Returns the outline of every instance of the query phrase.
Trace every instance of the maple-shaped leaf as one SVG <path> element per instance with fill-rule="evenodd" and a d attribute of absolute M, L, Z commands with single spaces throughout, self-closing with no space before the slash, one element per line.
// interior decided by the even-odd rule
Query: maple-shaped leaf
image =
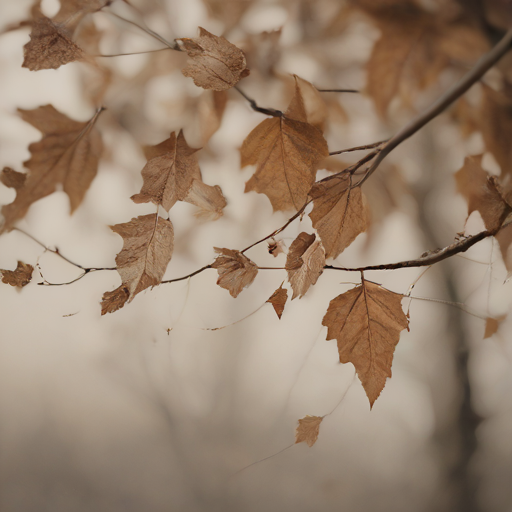
<path fill-rule="evenodd" d="M 311 447 L 315 444 L 318 438 L 320 425 L 324 417 L 306 415 L 304 418 L 298 420 L 298 425 L 296 429 L 295 444 L 305 442 Z"/>
<path fill-rule="evenodd" d="M 350 187 L 351 179 L 345 176 L 335 176 L 331 179 L 315 183 L 308 194 L 313 200 L 313 208 L 309 215 L 312 221 L 313 227 L 317 230 L 326 252 L 326 258 L 335 258 L 345 250 L 355 239 L 358 235 L 366 230 L 368 226 L 367 211 L 364 204 L 363 197 L 360 187 Z"/>
<path fill-rule="evenodd" d="M 203 220 L 215 221 L 223 215 L 223 210 L 227 203 L 222 193 L 221 189 L 218 185 L 212 186 L 205 184 L 199 179 L 194 179 L 185 199 L 183 200 L 198 207 L 195 216 Z"/>
<path fill-rule="evenodd" d="M 315 284 L 322 273 L 325 263 L 325 251 L 322 244 L 319 240 L 315 240 L 316 235 L 302 232 L 298 236 L 292 243 L 289 250 L 285 266 L 288 274 L 288 278 L 293 290 L 292 300 L 298 296 L 300 298 L 305 295 L 310 286 Z"/>
<path fill-rule="evenodd" d="M 41 14 L 32 21 L 32 30 L 30 36 L 31 40 L 24 46 L 24 60 L 21 66 L 33 71 L 48 69 L 56 69 L 63 65 L 71 62 L 83 60 L 85 55 L 83 51 L 72 39 L 72 32 L 64 25 L 56 23 L 44 15 Z"/>
<path fill-rule="evenodd" d="M 26 173 L 21 173 L 9 167 L 5 167 L 0 174 L 0 181 L 6 186 L 10 188 L 14 188 L 16 190 L 23 186 L 27 177 Z"/>
<path fill-rule="evenodd" d="M 336 339 L 338 348 L 340 363 L 346 363 L 351 362 L 354 366 L 372 407 L 385 385 L 386 379 L 391 376 L 391 368 L 395 346 L 398 342 L 402 330 L 408 328 L 408 320 L 401 307 L 401 301 L 404 296 L 390 291 L 370 281 L 363 280 L 362 284 L 331 300 L 321 325 L 328 327 L 327 340 Z"/>
<path fill-rule="evenodd" d="M 22 118 L 43 133 L 43 138 L 38 142 L 30 144 L 31 159 L 23 163 L 30 171 L 23 185 L 17 189 L 17 195 L 13 202 L 1 208 L 5 221 L 0 231 L 11 228 L 16 221 L 24 217 L 32 203 L 54 192 L 58 185 L 62 185 L 64 192 L 69 196 L 71 213 L 80 205 L 88 188 L 96 175 L 100 156 L 103 148 L 101 137 L 94 125 L 100 111 L 88 122 L 77 122 L 60 113 L 51 104 L 31 110 L 19 110 Z"/>
<path fill-rule="evenodd" d="M 271 296 L 266 302 L 271 303 L 279 319 L 281 319 L 285 306 L 288 297 L 288 293 L 287 289 L 283 288 L 281 283 L 281 285 Z"/>
<path fill-rule="evenodd" d="M 122 283 L 129 291 L 128 303 L 140 292 L 149 287 L 157 286 L 162 279 L 173 253 L 174 233 L 171 221 L 163 219 L 156 214 L 150 214 L 134 218 L 129 222 L 111 226 L 112 230 L 123 238 L 123 248 L 116 258 L 117 269 L 122 279 Z M 113 295 L 109 295 L 105 300 L 120 303 L 123 296 L 123 291 L 118 289 L 119 298 L 115 299 Z"/>
<path fill-rule="evenodd" d="M 490 317 L 486 318 L 486 322 L 484 335 L 484 339 L 490 338 L 491 337 L 497 332 L 500 325 L 506 318 L 506 315 L 503 315 L 496 318 L 494 318 Z"/>
<path fill-rule="evenodd" d="M 296 80 L 295 94 L 284 116 L 267 119 L 254 128 L 244 141 L 241 148 L 241 166 L 257 165 L 256 172 L 245 185 L 245 192 L 254 191 L 267 195 L 275 211 L 282 210 L 299 209 L 307 199 L 307 195 L 315 179 L 317 163 L 328 156 L 327 144 L 320 130 L 307 122 L 307 117 L 299 85 Z"/>
<path fill-rule="evenodd" d="M 498 188 L 498 185 L 495 177 L 488 174 L 482 167 L 482 154 L 465 158 L 464 165 L 455 175 L 458 191 L 468 200 L 468 215 L 476 210 L 479 211 L 487 229 L 493 231 L 499 228 L 502 224 L 505 218 L 512 209 L 504 200 Z"/>
<path fill-rule="evenodd" d="M 361 9 L 369 15 L 381 32 L 381 36 L 375 44 L 367 66 L 367 91 L 373 99 L 379 114 L 384 117 L 394 96 L 399 95 L 408 104 L 416 92 L 425 89 L 436 81 L 443 70 L 453 61 L 468 63 L 475 62 L 488 48 L 488 43 L 478 28 L 459 20 L 445 17 L 426 11 L 411 3 L 399 5 L 389 5 L 379 2 L 362 2 Z"/>
<path fill-rule="evenodd" d="M 494 157 L 501 168 L 502 174 L 512 174 L 512 146 L 508 135 L 512 130 L 512 98 L 509 98 L 505 93 L 496 91 L 488 86 L 482 84 L 482 97 L 479 115 L 478 114 L 477 121 L 483 137 L 486 148 Z"/>
<path fill-rule="evenodd" d="M 101 305 L 101 315 L 105 315 L 107 313 L 112 313 L 122 308 L 130 297 L 130 293 L 127 287 L 123 284 L 111 292 L 105 292 L 103 295 Z"/>
<path fill-rule="evenodd" d="M 149 161 L 142 170 L 143 184 L 140 193 L 132 196 L 132 200 L 136 203 L 152 202 L 157 205 L 161 205 L 168 212 L 177 201 L 183 201 L 187 195 L 195 179 L 201 180 L 201 174 L 196 153 L 198 149 L 189 147 L 185 139 L 182 131 L 180 131 L 177 138 L 174 131 L 169 138 L 157 145 L 146 149 L 146 155 Z"/>
<path fill-rule="evenodd" d="M 249 75 L 249 71 L 246 67 L 246 61 L 244 52 L 223 37 L 216 36 L 203 28 L 199 27 L 199 38 L 182 38 L 176 40 L 187 53 L 189 59 L 187 65 L 182 71 L 184 76 L 191 77 L 196 85 L 205 89 L 212 89 L 218 91 L 229 89 L 234 86 L 243 78 Z"/>
<path fill-rule="evenodd" d="M 14 271 L 4 270 L 0 269 L 0 274 L 3 283 L 8 284 L 15 287 L 24 287 L 31 281 L 32 275 L 34 268 L 32 265 L 23 263 L 22 261 L 17 261 L 17 267 Z"/>
<path fill-rule="evenodd" d="M 219 248 L 215 247 L 214 249 L 219 255 L 210 267 L 217 269 L 219 276 L 216 284 L 228 290 L 232 297 L 236 298 L 244 288 L 249 286 L 254 280 L 258 272 L 257 265 L 239 251 L 223 248 Z"/>

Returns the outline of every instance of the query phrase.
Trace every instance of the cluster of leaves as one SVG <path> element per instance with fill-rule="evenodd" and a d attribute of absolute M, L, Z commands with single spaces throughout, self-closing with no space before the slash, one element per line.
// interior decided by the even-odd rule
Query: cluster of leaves
<path fill-rule="evenodd" d="M 255 172 L 245 185 L 245 191 L 265 194 L 275 211 L 294 212 L 286 225 L 246 249 L 214 248 L 217 258 L 196 273 L 211 267 L 219 272 L 217 283 L 235 298 L 256 279 L 260 267 L 244 254 L 256 244 L 270 239 L 269 252 L 275 256 L 283 251 L 284 243 L 276 237 L 295 219 L 309 214 L 315 233 L 301 232 L 287 249 L 285 268 L 293 298 L 303 298 L 329 266 L 325 260 L 337 258 L 369 225 L 369 215 L 362 187 L 373 171 L 361 170 L 387 146 L 381 142 L 367 147 L 374 150 L 358 162 L 316 182 L 318 169 L 328 168 L 329 150 L 322 130 L 326 106 L 321 94 L 312 84 L 294 74 L 294 91 L 286 111 L 258 107 L 250 98 L 251 108 L 268 116 L 246 136 L 241 148 L 241 167 L 255 165 Z M 411 106 L 413 96 L 436 82 L 442 71 L 473 63 L 490 47 L 486 35 L 472 20 L 457 13 L 430 13 L 411 0 L 360 1 L 344 7 L 344 15 L 366 16 L 381 32 L 369 58 L 367 92 L 373 99 L 378 114 L 384 118 L 394 102 Z M 123 239 L 123 247 L 116 258 L 116 268 L 122 281 L 119 287 L 102 295 L 101 314 L 116 312 L 142 291 L 160 284 L 173 255 L 175 230 L 167 214 L 179 200 L 197 206 L 197 216 L 213 222 L 220 217 L 227 203 L 220 186 L 203 183 L 197 156 L 199 149 L 189 147 L 181 129 L 157 145 L 145 148 L 146 164 L 142 170 L 143 188 L 131 198 L 135 203 L 154 203 L 155 214 L 142 215 L 110 228 Z M 21 118 L 42 132 L 41 140 L 28 146 L 32 157 L 25 164 L 28 174 L 5 168 L 0 177 L 3 184 L 16 190 L 15 201 L 2 207 L 2 232 L 12 229 L 26 214 L 32 204 L 61 187 L 69 197 L 71 213 L 78 208 L 96 174 L 104 145 L 96 124 L 103 107 L 87 122 L 77 122 L 48 105 L 31 110 L 19 110 Z M 507 255 L 512 239 L 512 187 L 510 178 L 512 155 L 506 134 L 512 126 L 512 98 L 506 85 L 500 92 L 483 85 L 481 104 L 465 108 L 468 131 L 480 130 L 488 150 L 501 166 L 502 174 L 496 177 L 483 170 L 481 156 L 469 156 L 456 176 L 459 191 L 468 199 L 469 214 L 476 210 L 481 214 L 487 231 L 477 239 L 456 242 L 440 254 L 398 264 L 377 266 L 384 269 L 427 265 L 466 249 L 487 236 L 497 237 L 508 270 L 512 272 L 512 261 Z M 372 407 L 391 375 L 393 353 L 403 330 L 408 329 L 409 321 L 401 306 L 403 296 L 366 279 L 362 268 L 360 284 L 332 299 L 321 323 L 327 328 L 327 339 L 337 339 L 340 363 L 353 363 Z M 31 41 L 25 45 L 24 66 L 31 70 L 54 69 L 73 61 L 85 61 L 96 67 L 95 60 L 74 39 L 75 32 L 86 16 L 110 6 L 111 0 L 62 0 L 59 12 L 51 19 L 41 13 L 39 1 L 33 6 L 31 19 L 19 25 L 31 27 Z M 249 74 L 245 53 L 234 44 L 199 27 L 199 37 L 164 41 L 168 49 L 187 53 L 188 62 L 181 72 L 200 88 L 215 91 L 217 128 L 226 102 L 225 91 L 234 87 Z M 316 443 L 322 417 L 308 416 L 299 421 L 296 442 Z M 29 282 L 33 268 L 19 261 L 16 271 L 1 271 L 3 282 L 22 287 Z M 268 299 L 280 320 L 288 298 L 288 290 L 281 285 Z"/>

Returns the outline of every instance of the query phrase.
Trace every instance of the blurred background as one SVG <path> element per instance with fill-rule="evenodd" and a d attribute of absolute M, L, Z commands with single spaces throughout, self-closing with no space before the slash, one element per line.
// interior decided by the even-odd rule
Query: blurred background
<path fill-rule="evenodd" d="M 37 266 L 32 283 L 21 290 L 0 285 L 0 508 L 1 512 L 172 511 L 477 511 L 504 512 L 512 509 L 512 341 L 507 318 L 492 337 L 483 339 L 486 318 L 508 313 L 512 290 L 498 250 L 489 240 L 432 268 L 367 273 L 366 277 L 396 292 L 419 298 L 402 301 L 410 316 L 410 332 L 403 331 L 394 355 L 393 374 L 372 410 L 351 364 L 340 365 L 335 341 L 327 341 L 321 322 L 330 300 L 359 283 L 359 273 L 325 272 L 304 298 L 289 302 L 280 321 L 266 300 L 286 278 L 285 270 L 260 271 L 254 283 L 235 300 L 216 284 L 216 270 L 207 270 L 195 278 L 146 290 L 118 312 L 100 317 L 100 297 L 121 284 L 117 272 L 95 272 L 68 286 L 39 286 L 37 282 L 65 283 L 81 272 L 18 231 L 0 237 L 0 268 L 14 270 L 18 259 Z M 97 121 L 106 147 L 97 176 L 79 209 L 70 217 L 68 198 L 61 190 L 35 203 L 18 227 L 84 267 L 113 267 L 123 240 L 108 227 L 154 211 L 152 204 L 134 204 L 130 199 L 142 186 L 143 145 L 157 144 L 182 127 L 190 146 L 203 148 L 198 154 L 205 183 L 220 185 L 229 204 L 216 222 L 200 222 L 192 205 L 179 202 L 169 213 L 175 229 L 175 251 L 164 278 L 181 277 L 214 260 L 213 246 L 241 249 L 284 224 L 289 214 L 273 212 L 266 196 L 242 192 L 255 167 L 240 168 L 239 149 L 246 135 L 266 117 L 254 111 L 234 89 L 220 96 L 198 88 L 180 73 L 187 56 L 171 51 L 96 59 L 97 64 L 71 63 L 56 70 L 30 71 L 21 66 L 30 28 L 10 29 L 29 16 L 30 0 L 0 1 L 0 164 L 22 172 L 30 143 L 40 139 L 40 133 L 17 116 L 16 108 L 31 109 L 48 103 L 75 120 L 88 121 L 100 104 L 108 108 Z M 86 18 L 77 36 L 91 55 L 128 53 L 159 49 L 162 43 L 110 12 L 147 26 L 165 38 L 196 37 L 199 25 L 244 49 L 252 74 L 238 85 L 261 106 L 285 110 L 293 90 L 293 72 L 322 89 L 356 89 L 362 93 L 324 93 L 326 111 L 318 113 L 331 152 L 388 138 L 458 79 L 465 66 L 451 66 L 406 106 L 393 102 L 386 120 L 379 118 L 366 91 L 366 63 L 380 32 L 375 24 L 339 0 L 131 0 L 131 6 L 120 1 Z M 477 212 L 466 224 L 467 204 L 457 193 L 452 175 L 461 167 L 465 156 L 485 151 L 480 132 L 461 136 L 460 110 L 451 110 L 398 148 L 365 186 L 373 224 L 334 262 L 347 267 L 415 259 L 425 251 L 450 244 L 457 232 L 475 233 L 484 227 Z M 307 415 L 325 416 L 316 445 L 293 444 L 297 420 Z M 262 243 L 247 253 L 259 266 L 284 266 L 285 254 L 273 258 Z M 329 159 L 318 178 L 358 160 L 360 152 Z M 307 215 L 281 234 L 286 245 L 312 226 Z M 42 0 L 43 13 L 51 17 L 59 10 L 59 0 Z M 12 202 L 15 190 L 0 185 L 0 204 Z M 423 2 L 423 8 L 432 10 L 452 2 Z M 492 171 L 497 163 L 486 153 L 483 164 Z M 478 89 L 467 96 L 478 100 Z"/>

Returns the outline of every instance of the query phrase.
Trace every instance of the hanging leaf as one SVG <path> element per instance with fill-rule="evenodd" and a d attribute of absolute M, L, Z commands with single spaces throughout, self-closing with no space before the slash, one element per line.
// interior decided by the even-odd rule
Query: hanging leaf
<path fill-rule="evenodd" d="M 2 213 L 6 221 L 0 231 L 10 229 L 16 221 L 24 217 L 32 203 L 54 192 L 58 185 L 62 185 L 64 191 L 70 199 L 71 213 L 80 205 L 88 188 L 96 175 L 103 146 L 99 132 L 93 127 L 100 111 L 88 122 L 77 122 L 60 113 L 51 104 L 32 110 L 19 110 L 22 118 L 43 133 L 43 138 L 38 142 L 32 143 L 29 147 L 32 157 L 24 164 L 30 171 L 23 185 L 18 188 L 15 200 L 11 203 L 2 207 Z"/>
<path fill-rule="evenodd" d="M 228 290 L 232 297 L 236 298 L 244 288 L 249 286 L 254 280 L 258 272 L 257 265 L 239 251 L 215 247 L 214 251 L 220 254 L 211 266 L 217 270 L 219 275 L 217 282 L 218 285 Z"/>
<path fill-rule="evenodd" d="M 296 81 L 295 94 L 284 116 L 265 120 L 250 133 L 244 141 L 241 150 L 241 166 L 257 165 L 256 172 L 246 184 L 245 192 L 254 191 L 265 194 L 271 201 L 274 211 L 291 209 L 298 210 L 305 202 L 316 175 L 317 163 L 328 155 L 327 144 L 320 130 L 308 123 L 303 101 L 299 86 Z"/>
<path fill-rule="evenodd" d="M 324 417 L 306 415 L 304 418 L 298 420 L 298 425 L 296 429 L 295 444 L 306 442 L 310 448 L 315 444 L 318 438 L 319 434 L 320 425 Z"/>
<path fill-rule="evenodd" d="M 402 330 L 408 328 L 408 320 L 401 307 L 401 302 L 403 295 L 392 292 L 372 282 L 363 279 L 362 284 L 337 297 L 330 302 L 329 307 L 321 324 L 328 327 L 327 340 L 337 339 L 340 363 L 352 362 L 354 366 L 372 407 L 384 387 L 387 378 L 391 376 L 391 368 L 394 350 Z"/>
<path fill-rule="evenodd" d="M 111 292 L 105 292 L 103 295 L 101 305 L 101 315 L 105 315 L 107 313 L 112 313 L 120 309 L 125 305 L 128 300 L 130 296 L 129 289 L 123 284 Z"/>
<path fill-rule="evenodd" d="M 111 226 L 112 230 L 123 238 L 123 248 L 116 258 L 117 269 L 121 277 L 123 286 L 129 290 L 129 303 L 139 293 L 149 287 L 154 287 L 160 283 L 172 256 L 174 235 L 172 223 L 168 220 L 161 218 L 155 213 L 134 218 L 129 222 Z M 105 299 L 107 303 L 102 306 L 107 309 L 111 303 L 123 305 L 122 300 L 125 293 L 119 288 L 115 295 L 110 295 Z"/>
<path fill-rule="evenodd" d="M 305 295 L 310 286 L 315 284 L 322 273 L 325 263 L 325 251 L 320 241 L 315 241 L 316 235 L 302 232 L 298 236 L 292 243 L 289 250 L 285 266 L 288 274 L 288 278 L 293 290 L 292 300 L 298 296 L 300 298 Z"/>
<path fill-rule="evenodd" d="M 288 297 L 288 293 L 287 289 L 283 289 L 282 284 L 271 296 L 266 302 L 271 303 L 279 319 L 281 319 L 285 306 Z"/>
<path fill-rule="evenodd" d="M 18 260 L 17 267 L 14 271 L 4 270 L 0 269 L 0 274 L 3 283 L 8 284 L 14 287 L 18 287 L 20 288 L 25 286 L 31 281 L 32 275 L 34 268 L 32 265 L 23 263 L 24 262 Z"/>
<path fill-rule="evenodd" d="M 326 252 L 326 258 L 335 258 L 345 250 L 355 239 L 358 235 L 366 230 L 368 226 L 366 209 L 364 205 L 362 193 L 360 187 L 350 188 L 351 181 L 348 177 L 341 175 L 328 180 L 315 183 L 309 193 L 313 201 L 313 209 L 309 215 L 313 223 L 313 227 L 317 230 Z"/>
<path fill-rule="evenodd" d="M 183 75 L 192 78 L 198 87 L 220 91 L 228 89 L 234 86 L 243 78 L 249 75 L 249 71 L 246 67 L 246 61 L 244 53 L 237 47 L 222 37 L 215 36 L 203 28 L 199 27 L 199 38 L 183 38 L 175 40 L 186 51 L 189 58 L 187 65 L 182 71 Z"/>
<path fill-rule="evenodd" d="M 223 215 L 223 210 L 227 203 L 222 193 L 221 189 L 218 185 L 212 186 L 208 185 L 197 179 L 195 179 L 185 198 L 183 200 L 198 207 L 195 216 L 203 220 L 215 221 Z"/>

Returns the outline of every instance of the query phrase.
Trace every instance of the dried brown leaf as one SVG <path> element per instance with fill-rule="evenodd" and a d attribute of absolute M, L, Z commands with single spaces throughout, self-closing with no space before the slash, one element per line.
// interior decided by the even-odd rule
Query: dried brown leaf
<path fill-rule="evenodd" d="M 26 173 L 21 173 L 9 167 L 4 167 L 0 175 L 0 181 L 6 186 L 10 188 L 17 190 L 23 186 L 27 177 Z"/>
<path fill-rule="evenodd" d="M 295 94 L 284 117 L 275 117 L 261 122 L 244 140 L 241 150 L 241 166 L 257 164 L 256 172 L 246 184 L 245 192 L 254 191 L 267 195 L 272 204 L 274 211 L 294 209 L 298 210 L 306 201 L 308 192 L 315 179 L 317 164 L 328 155 L 327 144 L 320 130 L 308 123 L 303 101 L 299 86 L 296 81 Z"/>
<path fill-rule="evenodd" d="M 212 136 L 219 128 L 221 124 L 228 98 L 226 91 L 217 91 L 212 90 L 208 91 L 205 91 L 200 97 L 197 103 L 197 109 L 199 129 L 201 136 L 201 142 L 202 146 L 206 145 Z"/>
<path fill-rule="evenodd" d="M 363 280 L 362 284 L 337 297 L 330 302 L 327 312 L 321 324 L 328 327 L 327 340 L 336 339 L 341 363 L 351 362 L 354 366 L 372 407 L 385 385 L 386 378 L 391 376 L 391 368 L 394 350 L 399 340 L 400 332 L 408 327 L 408 320 L 401 307 L 401 302 L 403 295 L 392 292 L 370 281 Z"/>
<path fill-rule="evenodd" d="M 278 240 L 272 239 L 272 241 L 268 243 L 268 251 L 272 256 L 277 257 L 280 253 L 285 253 L 284 246 L 285 248 L 284 243 L 282 240 Z"/>
<path fill-rule="evenodd" d="M 458 191 L 468 200 L 468 215 L 477 210 L 481 215 L 487 229 L 493 231 L 499 228 L 502 224 L 505 218 L 512 209 L 504 200 L 498 188 L 496 178 L 488 174 L 482 167 L 482 154 L 465 158 L 464 165 L 455 175 Z"/>
<path fill-rule="evenodd" d="M 32 265 L 23 263 L 22 261 L 17 261 L 17 267 L 14 271 L 4 270 L 0 270 L 0 274 L 2 278 L 2 282 L 10 285 L 14 287 L 24 287 L 31 281 L 32 275 L 34 268 Z"/>
<path fill-rule="evenodd" d="M 223 210 L 227 203 L 222 193 L 221 189 L 218 185 L 212 186 L 205 184 L 200 179 L 195 179 L 192 184 L 184 200 L 184 201 L 199 207 L 195 215 L 199 218 L 203 220 L 215 221 L 223 215 Z"/>
<path fill-rule="evenodd" d="M 237 47 L 222 37 L 215 36 L 199 26 L 199 38 L 184 38 L 176 40 L 187 53 L 189 59 L 187 65 L 182 71 L 184 76 L 191 77 L 196 85 L 205 89 L 211 89 L 219 91 L 228 89 L 234 86 L 243 78 L 249 74 L 244 53 Z"/>
<path fill-rule="evenodd" d="M 122 283 L 129 291 L 128 303 L 140 292 L 149 287 L 157 286 L 161 281 L 172 256 L 174 241 L 174 235 L 172 223 L 168 220 L 161 218 L 155 213 L 134 218 L 129 222 L 111 226 L 112 230 L 123 238 L 123 248 L 116 258 L 117 269 L 122 279 Z M 107 299 L 113 300 L 110 295 Z"/>
<path fill-rule="evenodd" d="M 326 252 L 326 258 L 335 258 L 345 250 L 355 239 L 358 235 L 366 230 L 368 226 L 367 215 L 362 193 L 359 187 L 350 188 L 350 178 L 343 176 L 337 176 L 330 180 L 318 182 L 314 184 L 309 194 L 313 201 L 313 209 L 309 215 L 313 223 L 313 227 L 317 230 Z"/>
<path fill-rule="evenodd" d="M 471 63 L 481 56 L 488 48 L 488 42 L 477 28 L 458 20 L 447 18 L 425 11 L 416 5 L 384 5 L 381 1 L 361 7 L 370 16 L 381 32 L 381 36 L 375 44 L 367 66 L 368 75 L 367 82 L 367 91 L 374 100 L 379 115 L 385 116 L 392 99 L 399 94 L 406 104 L 410 103 L 412 96 L 437 81 L 440 74 L 452 61 L 460 61 L 464 63 Z"/>
<path fill-rule="evenodd" d="M 285 266 L 288 274 L 288 278 L 293 290 L 292 300 L 298 296 L 300 298 L 305 295 L 310 286 L 315 284 L 322 273 L 325 262 L 325 251 L 320 241 L 315 239 L 316 235 L 302 232 L 298 236 L 292 243 L 289 250 Z"/>
<path fill-rule="evenodd" d="M 257 265 L 239 251 L 215 247 L 215 252 L 220 254 L 212 264 L 212 268 L 217 269 L 219 276 L 216 284 L 228 290 L 232 297 L 236 298 L 244 288 L 249 286 L 254 280 L 258 272 Z"/>
<path fill-rule="evenodd" d="M 504 263 L 508 272 L 508 278 L 512 277 L 512 250 L 510 250 L 512 243 L 512 225 L 508 225 L 500 230 L 495 236 L 495 237 L 499 244 L 502 257 Z"/>
<path fill-rule="evenodd" d="M 157 205 L 161 205 L 168 212 L 177 201 L 183 201 L 187 195 L 194 180 L 201 180 L 201 174 L 196 153 L 198 149 L 189 147 L 181 130 L 177 137 L 173 131 L 169 138 L 158 145 L 146 150 L 146 154 L 151 155 L 142 171 L 144 181 L 140 193 L 132 196 L 132 200 L 136 203 L 152 202 Z"/>
<path fill-rule="evenodd" d="M 482 100 L 478 120 L 486 148 L 494 157 L 501 168 L 502 174 L 512 174 L 512 146 L 508 135 L 512 130 L 512 100 L 504 94 L 493 89 L 485 85 L 482 85 Z"/>
<path fill-rule="evenodd" d="M 72 39 L 72 33 L 65 26 L 57 24 L 53 21 L 45 16 L 42 15 L 35 18 L 32 23 L 31 40 L 24 47 L 24 60 L 22 66 L 33 71 L 45 69 L 56 69 L 63 65 L 71 62 L 83 60 L 85 55 L 83 51 Z"/>
<path fill-rule="evenodd" d="M 266 302 L 271 303 L 279 319 L 281 319 L 285 306 L 288 297 L 288 293 L 287 289 L 283 289 L 282 284 L 271 296 Z"/>
<path fill-rule="evenodd" d="M 295 444 L 305 442 L 311 447 L 315 444 L 318 438 L 320 425 L 324 417 L 313 416 L 307 415 L 303 418 L 298 420 L 298 425 L 296 431 Z"/>
<path fill-rule="evenodd" d="M 103 295 L 101 305 L 101 315 L 105 315 L 107 313 L 112 313 L 122 308 L 129 299 L 130 295 L 128 288 L 122 284 L 117 288 L 110 292 L 105 292 Z"/>
<path fill-rule="evenodd" d="M 503 315 L 496 318 L 493 318 L 489 317 L 486 319 L 486 323 L 484 335 L 484 339 L 490 338 L 491 337 L 497 332 L 500 325 L 506 318 L 506 315 Z"/>
<path fill-rule="evenodd" d="M 24 217 L 32 203 L 54 192 L 59 184 L 63 186 L 63 190 L 69 196 L 71 213 L 80 205 L 88 188 L 96 175 L 103 146 L 100 133 L 93 127 L 100 111 L 88 122 L 77 122 L 60 113 L 51 104 L 32 110 L 19 110 L 22 118 L 43 133 L 42 139 L 38 142 L 30 144 L 31 159 L 23 163 L 30 171 L 23 186 L 17 189 L 17 195 L 13 202 L 2 207 L 2 213 L 6 221 L 0 231 L 11 228 L 16 221 Z"/>

